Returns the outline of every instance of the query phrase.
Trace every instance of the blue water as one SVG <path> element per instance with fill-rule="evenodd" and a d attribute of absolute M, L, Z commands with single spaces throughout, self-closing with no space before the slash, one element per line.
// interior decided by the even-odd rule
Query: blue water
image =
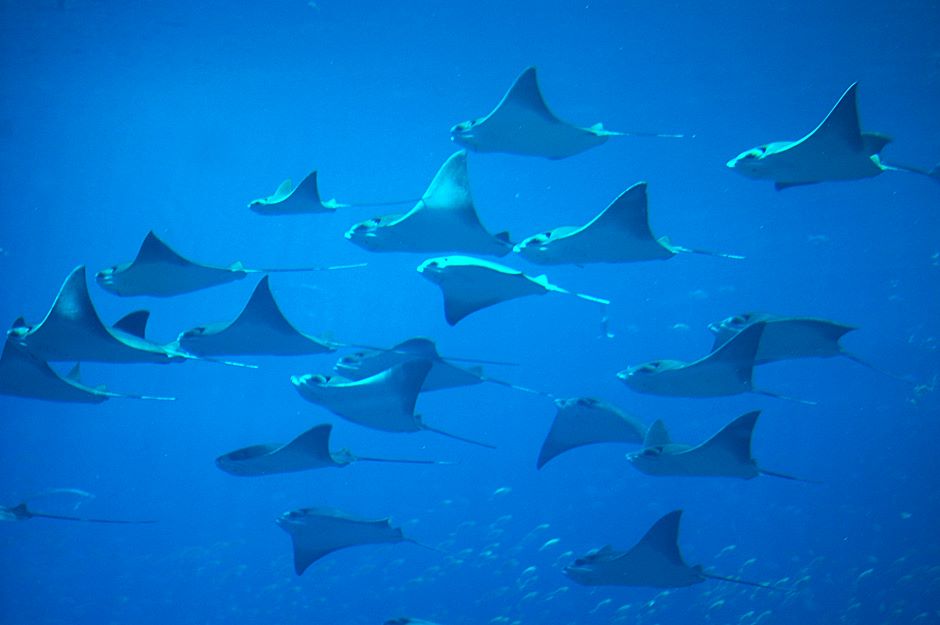
<path fill-rule="evenodd" d="M 487 367 L 495 375 L 563 396 L 598 396 L 649 422 L 662 417 L 678 440 L 700 441 L 738 414 L 761 409 L 753 450 L 763 466 L 823 482 L 654 478 L 635 472 L 623 458 L 627 445 L 592 446 L 566 453 L 537 473 L 534 459 L 555 412 L 551 401 L 489 384 L 422 395 L 417 406 L 428 422 L 499 446 L 492 452 L 426 433 L 394 435 L 358 428 L 301 399 L 288 382 L 290 374 L 329 372 L 336 356 L 258 360 L 258 371 L 195 362 L 170 366 L 85 364 L 84 379 L 120 391 L 178 396 L 175 402 L 117 400 L 91 406 L 0 397 L 0 504 L 54 487 L 80 488 L 97 495 L 78 509 L 87 516 L 158 519 L 148 526 L 103 526 L 36 519 L 0 526 L 0 624 L 167 623 L 373 624 L 405 614 L 450 624 L 642 624 L 940 623 L 940 559 L 938 489 L 940 286 L 940 185 L 904 172 L 779 192 L 726 170 L 724 161 L 761 142 L 798 138 L 817 123 L 849 84 L 858 80 L 862 126 L 894 136 L 884 159 L 928 167 L 940 159 L 940 2 L 735 3 L 507 2 L 205 1 L 6 0 L 0 4 L 0 211 L 0 320 L 40 320 L 69 270 L 82 263 L 92 272 L 132 258 L 150 228 L 188 257 L 208 263 L 282 267 L 369 262 L 365 269 L 273 276 L 271 285 L 287 316 L 305 331 L 349 342 L 388 345 L 418 334 L 435 338 L 443 354 L 517 362 L 518 367 Z M 470 176 L 478 211 L 490 230 L 510 230 L 515 240 L 558 225 L 584 223 L 631 183 L 649 180 L 651 226 L 681 245 L 743 254 L 745 262 L 683 254 L 665 263 L 548 268 L 553 283 L 612 299 L 607 339 L 596 306 L 562 296 L 518 299 L 475 314 L 453 328 L 444 323 L 439 290 L 414 271 L 424 255 L 370 254 L 341 237 L 350 225 L 384 211 L 368 207 L 304 217 L 260 217 L 246 203 L 318 168 L 323 196 L 353 203 L 418 197 L 451 152 L 450 125 L 488 113 L 523 68 L 537 64 L 544 96 L 558 115 L 581 125 L 696 135 L 685 140 L 622 138 L 561 162 L 507 155 L 470 154 Z M 633 393 L 613 376 L 628 365 L 656 358 L 696 359 L 711 347 L 706 324 L 746 310 L 824 317 L 860 327 L 843 339 L 847 349 L 915 383 L 901 382 L 840 358 L 777 363 L 757 369 L 759 386 L 819 402 L 811 406 L 754 395 L 712 399 L 666 398 Z M 629 548 L 661 514 L 684 508 L 680 543 L 686 558 L 718 573 L 797 587 L 789 595 L 713 581 L 677 590 L 577 586 L 560 572 L 576 555 L 608 543 Z M 322 421 L 335 423 L 334 445 L 370 455 L 437 458 L 458 464 L 432 467 L 368 465 L 255 479 L 237 479 L 214 468 L 215 456 L 245 445 L 288 439 Z M 289 538 L 273 522 L 281 512 L 306 506 L 332 506 L 372 519 L 388 516 L 410 536 L 445 553 L 406 544 L 361 547 L 330 554 L 298 578 L 293 572 Z M 235 316 L 255 284 L 253 279 L 171 299 L 118 298 L 91 284 L 92 298 L 106 321 L 142 306 L 153 311 L 151 337 L 167 342 L 183 329 Z M 542 269 L 510 256 L 504 262 L 537 275 Z"/>

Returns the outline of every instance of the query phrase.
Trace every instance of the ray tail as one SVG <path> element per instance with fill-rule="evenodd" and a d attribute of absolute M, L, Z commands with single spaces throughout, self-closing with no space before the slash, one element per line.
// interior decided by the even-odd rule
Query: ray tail
<path fill-rule="evenodd" d="M 763 389 L 756 388 L 752 388 L 751 392 L 758 394 L 785 400 L 813 406 L 818 405 L 817 401 L 808 400 L 792 397 Z"/>
<path fill-rule="evenodd" d="M 496 449 L 496 447 L 487 443 L 482 442 L 462 437 L 458 435 L 432 427 L 422 423 L 421 425 L 421 429 L 438 434 L 463 442 L 490 449 Z"/>

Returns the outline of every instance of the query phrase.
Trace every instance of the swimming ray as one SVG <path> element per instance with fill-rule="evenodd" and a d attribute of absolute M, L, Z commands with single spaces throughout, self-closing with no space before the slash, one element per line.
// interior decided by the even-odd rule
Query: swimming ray
<path fill-rule="evenodd" d="M 276 301 L 270 288 L 269 276 L 265 275 L 259 282 L 240 314 L 234 320 L 196 327 L 180 334 L 176 343 L 187 352 L 202 356 L 213 355 L 275 355 L 284 356 L 317 354 L 333 352 L 337 345 L 301 332 L 287 320 Z"/>
<path fill-rule="evenodd" d="M 872 177 L 891 170 L 903 170 L 940 180 L 940 170 L 936 167 L 929 171 L 911 167 L 887 165 L 880 160 L 880 152 L 892 139 L 880 133 L 861 132 L 857 104 L 857 83 L 852 83 L 823 121 L 811 132 L 797 141 L 781 141 L 759 146 L 746 151 L 727 162 L 727 167 L 749 178 L 773 181 L 777 190 L 829 181 L 845 181 Z"/>
<path fill-rule="evenodd" d="M 160 345 L 146 340 L 142 334 L 137 334 L 142 317 L 123 318 L 113 327 L 109 327 L 101 321 L 88 292 L 85 266 L 79 266 L 69 274 L 59 291 L 53 304 L 41 322 L 35 325 L 26 324 L 22 318 L 16 320 L 7 335 L 40 359 L 46 361 L 86 361 L 120 363 L 158 363 L 179 362 L 196 357 L 179 351 L 170 346 Z"/>
<path fill-rule="evenodd" d="M 398 201 L 390 201 L 350 204 L 338 202 L 334 199 L 322 200 L 318 187 L 318 176 L 317 171 L 313 171 L 294 188 L 291 179 L 284 180 L 272 195 L 254 200 L 249 203 L 248 208 L 261 215 L 287 215 L 332 213 L 341 208 L 349 208 L 399 205 L 413 203 L 413 199 Z"/>
<path fill-rule="evenodd" d="M 223 471 L 236 476 L 258 476 L 302 471 L 326 468 L 341 468 L 359 461 L 413 464 L 445 464 L 437 461 L 427 460 L 393 459 L 358 456 L 345 448 L 332 453 L 329 448 L 329 441 L 333 425 L 323 424 L 314 427 L 285 444 L 261 444 L 238 449 L 216 458 L 216 466 Z"/>
<path fill-rule="evenodd" d="M 666 260 L 680 253 L 692 253 L 737 259 L 742 256 L 689 249 L 671 244 L 667 237 L 655 238 L 650 229 L 648 218 L 647 183 L 639 182 L 626 190 L 599 214 L 586 224 L 578 227 L 563 226 L 527 238 L 515 246 L 513 251 L 533 263 L 546 265 L 565 264 L 622 263 L 652 260 Z"/>
<path fill-rule="evenodd" d="M 299 576 L 314 562 L 337 550 L 358 545 L 408 542 L 419 544 L 404 536 L 401 529 L 392 527 L 388 518 L 373 520 L 358 518 L 338 510 L 326 508 L 302 508 L 283 513 L 276 521 L 277 525 L 290 535 L 292 541 L 295 573 Z"/>
<path fill-rule="evenodd" d="M 120 296 L 140 296 L 167 297 L 199 290 L 243 279 L 250 274 L 284 272 L 307 272 L 361 267 L 365 264 L 341 265 L 320 267 L 263 269 L 245 268 L 240 261 L 225 268 L 196 263 L 187 259 L 176 252 L 150 231 L 145 238 L 134 260 L 113 266 L 96 273 L 96 280 L 103 289 Z"/>
<path fill-rule="evenodd" d="M 415 411 L 416 400 L 433 363 L 427 359 L 418 359 L 399 364 L 372 376 L 354 381 L 338 376 L 311 374 L 291 377 L 291 382 L 303 398 L 324 408 L 345 419 L 369 428 L 392 432 L 414 432 L 427 430 L 466 442 L 490 448 L 489 445 L 461 437 L 427 425 Z"/>
<path fill-rule="evenodd" d="M 660 518 L 647 532 L 639 542 L 627 551 L 618 551 L 609 545 L 589 552 L 564 569 L 564 573 L 576 583 L 589 586 L 608 585 L 668 588 L 689 586 L 713 579 L 769 589 L 777 589 L 772 585 L 720 576 L 705 572 L 701 565 L 690 566 L 685 561 L 678 547 L 678 533 L 682 510 L 675 510 Z"/>
<path fill-rule="evenodd" d="M 707 440 L 697 446 L 673 443 L 661 420 L 657 420 L 651 428 L 653 435 L 644 440 L 644 448 L 640 451 L 628 453 L 626 457 L 637 470 L 650 475 L 663 476 L 696 476 L 750 479 L 762 474 L 799 481 L 807 481 L 784 474 L 765 470 L 759 466 L 752 456 L 752 435 L 761 411 L 751 411 L 732 421 Z"/>
<path fill-rule="evenodd" d="M 100 403 L 112 398 L 149 399 L 154 400 L 171 400 L 175 398 L 115 393 L 107 391 L 103 386 L 91 387 L 84 385 L 80 380 L 79 366 L 75 365 L 69 375 L 63 376 L 54 370 L 44 361 L 32 354 L 8 336 L 0 356 L 0 395 L 6 395 L 51 401 L 82 403 Z"/>
<path fill-rule="evenodd" d="M 22 502 L 14 507 L 0 506 L 0 521 L 21 521 L 36 518 L 106 524 L 150 524 L 155 522 L 150 520 L 123 520 L 91 518 L 52 514 L 33 511 L 29 509 L 26 502 Z"/>
<path fill-rule="evenodd" d="M 482 224 L 475 209 L 469 183 L 466 151 L 458 151 L 449 157 L 438 171 L 421 200 L 407 213 L 377 217 L 354 225 L 344 234 L 348 240 L 370 251 L 379 252 L 416 252 L 421 253 L 460 252 L 499 256 L 507 255 L 512 249 L 508 233 L 490 234 Z"/>
<path fill-rule="evenodd" d="M 558 118 L 547 106 L 539 88 L 535 67 L 528 67 L 516 80 L 494 110 L 484 117 L 457 124 L 451 128 L 451 137 L 454 142 L 464 147 L 480 152 L 497 152 L 544 157 L 551 159 L 564 159 L 604 143 L 612 136 L 639 136 L 679 138 L 683 135 L 630 132 L 616 132 L 605 130 L 600 122 L 588 128 L 577 127 Z"/>
<path fill-rule="evenodd" d="M 521 272 L 502 265 L 466 256 L 450 256 L 427 259 L 416 270 L 440 288 L 444 299 L 445 317 L 449 325 L 453 325 L 474 312 L 501 302 L 530 295 L 543 295 L 551 292 L 569 294 L 585 300 L 605 305 L 610 304 L 609 300 L 569 291 L 550 283 L 545 275 L 531 277 Z"/>
<path fill-rule="evenodd" d="M 660 395 L 688 397 L 715 397 L 750 392 L 786 399 L 793 399 L 753 386 L 752 375 L 760 338 L 765 326 L 762 321 L 751 325 L 717 349 L 696 361 L 657 360 L 630 367 L 618 373 L 617 377 L 633 390 L 644 393 Z M 795 400 L 811 404 L 803 400 Z"/>
<path fill-rule="evenodd" d="M 384 625 L 439 625 L 439 624 L 421 619 L 418 619 L 406 617 L 400 617 L 385 621 Z"/>
<path fill-rule="evenodd" d="M 844 349 L 840 342 L 841 338 L 856 327 L 821 318 L 803 317 L 793 317 L 757 312 L 749 312 L 724 318 L 721 322 L 709 324 L 708 329 L 716 336 L 713 349 L 717 349 L 746 327 L 762 321 L 765 325 L 759 344 L 755 364 L 759 365 L 782 360 L 815 357 L 827 357 L 842 356 L 875 371 L 903 381 L 910 381 L 903 377 L 883 370 Z"/>
<path fill-rule="evenodd" d="M 581 446 L 609 442 L 642 443 L 646 427 L 637 419 L 624 413 L 616 407 L 598 399 L 579 397 L 568 399 L 555 399 L 557 412 L 549 432 L 544 441 L 537 460 L 537 468 L 540 469 L 552 459 L 567 451 Z"/>

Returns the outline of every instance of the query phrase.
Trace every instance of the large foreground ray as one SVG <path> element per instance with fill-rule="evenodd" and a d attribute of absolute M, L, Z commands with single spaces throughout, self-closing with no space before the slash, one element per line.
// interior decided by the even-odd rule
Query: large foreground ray
<path fill-rule="evenodd" d="M 0 362 L 0 395 L 6 395 L 60 402 L 83 403 L 100 403 L 112 398 L 153 399 L 171 400 L 171 397 L 158 397 L 112 393 L 101 387 L 92 388 L 81 383 L 77 366 L 73 369 L 71 374 L 67 376 L 60 375 L 45 362 L 27 351 L 9 336 L 4 344 Z"/>
<path fill-rule="evenodd" d="M 249 209 L 263 215 L 283 215 L 333 213 L 339 208 L 343 208 L 350 205 L 337 203 L 334 199 L 323 201 L 319 192 L 317 180 L 317 172 L 315 170 L 307 176 L 293 189 L 291 179 L 283 181 L 273 195 L 254 200 L 248 204 Z"/>
<path fill-rule="evenodd" d="M 38 324 L 31 326 L 21 319 L 17 320 L 9 332 L 10 337 L 43 361 L 84 361 L 126 363 L 162 363 L 182 361 L 193 356 L 178 351 L 169 346 L 158 345 L 145 339 L 142 333 L 131 332 L 124 329 L 134 318 L 124 319 L 114 327 L 108 327 L 103 323 L 94 307 L 87 288 L 85 266 L 79 266 L 72 271 L 61 287 L 52 306 L 42 321 Z"/>
<path fill-rule="evenodd" d="M 335 351 L 336 347 L 332 344 L 301 332 L 288 321 L 275 300 L 270 288 L 269 278 L 266 274 L 260 281 L 242 311 L 234 320 L 197 327 L 180 334 L 177 341 L 181 348 L 187 352 L 199 355 L 276 355 L 285 356 L 319 354 Z"/>
<path fill-rule="evenodd" d="M 239 261 L 226 268 L 199 264 L 187 259 L 176 252 L 150 231 L 145 238 L 134 260 L 113 266 L 96 273 L 96 280 L 101 287 L 115 295 L 167 297 L 199 290 L 240 280 L 253 273 L 290 272 L 303 272 L 358 267 L 362 264 L 341 266 L 280 269 L 252 269 L 244 267 Z"/>
<path fill-rule="evenodd" d="M 696 446 L 672 443 L 662 422 L 658 420 L 651 430 L 655 435 L 644 442 L 644 449 L 627 454 L 627 459 L 642 473 L 659 476 L 695 476 L 751 479 L 761 474 L 796 479 L 780 473 L 762 470 L 752 456 L 752 437 L 760 412 L 752 411 L 733 420 L 706 441 Z"/>
<path fill-rule="evenodd" d="M 413 432 L 428 430 L 459 440 L 487 447 L 491 446 L 442 431 L 425 424 L 415 412 L 417 397 L 432 366 L 430 360 L 418 359 L 399 364 L 372 376 L 354 381 L 338 376 L 329 376 L 310 374 L 292 377 L 291 382 L 304 399 L 322 406 L 337 415 L 352 422 L 374 429 L 392 432 Z"/>
<path fill-rule="evenodd" d="M 279 526 L 290 535 L 293 544 L 294 566 L 297 575 L 301 575 L 309 566 L 321 558 L 337 550 L 358 545 L 388 543 L 415 542 L 404 536 L 400 528 L 392 527 L 388 518 L 372 520 L 358 518 L 338 510 L 323 508 L 304 508 L 283 513 L 276 521 Z"/>
<path fill-rule="evenodd" d="M 727 162 L 727 166 L 746 177 L 773 181 L 777 190 L 791 187 L 829 181 L 853 180 L 872 177 L 888 170 L 903 170 L 927 176 L 936 180 L 940 179 L 938 167 L 928 171 L 913 167 L 885 165 L 880 159 L 880 152 L 891 141 L 890 137 L 877 133 L 861 132 L 857 104 L 857 83 L 853 83 L 844 93 L 825 119 L 811 132 L 797 141 L 781 141 L 759 146 L 746 151 Z"/>
<path fill-rule="evenodd" d="M 491 235 L 481 223 L 474 205 L 469 183 L 466 152 L 461 150 L 449 157 L 435 176 L 421 200 L 408 213 L 377 217 L 354 225 L 344 234 L 350 241 L 370 251 L 436 253 L 458 252 L 500 256 L 506 255 L 512 248 L 507 233 Z"/>
<path fill-rule="evenodd" d="M 652 526 L 638 543 L 626 551 L 616 551 L 609 545 L 586 554 L 564 569 L 565 574 L 579 584 L 588 585 L 611 585 L 668 588 L 688 586 L 703 582 L 708 578 L 773 589 L 769 585 L 724 577 L 706 573 L 700 565 L 691 566 L 686 563 L 678 547 L 678 533 L 682 510 L 676 510 L 665 515 Z"/>
<path fill-rule="evenodd" d="M 450 325 L 454 325 L 467 316 L 481 309 L 516 298 L 533 295 L 543 295 L 551 292 L 568 294 L 600 304 L 609 304 L 608 300 L 569 291 L 548 282 L 547 276 L 531 277 L 521 272 L 499 264 L 465 256 L 450 256 L 428 259 L 416 269 L 425 277 L 439 286 L 444 297 L 445 318 Z"/>
<path fill-rule="evenodd" d="M 150 520 L 124 520 L 91 518 L 52 514 L 39 512 L 29 509 L 26 502 L 22 502 L 16 506 L 10 507 L 4 506 L 0 506 L 0 521 L 19 521 L 37 518 L 104 524 L 149 524 L 155 522 Z"/>
<path fill-rule="evenodd" d="M 541 469 L 545 464 L 562 453 L 581 446 L 609 442 L 639 443 L 643 441 L 643 437 L 646 429 L 638 419 L 624 413 L 616 407 L 606 402 L 591 398 L 555 399 L 557 410 L 555 418 L 541 448 L 537 462 L 537 468 Z"/>
<path fill-rule="evenodd" d="M 333 425 L 323 424 L 310 429 L 286 444 L 263 444 L 246 447 L 225 454 L 216 458 L 216 466 L 223 471 L 238 476 L 258 476 L 302 471 L 326 468 L 341 468 L 358 461 L 418 464 L 439 464 L 435 461 L 427 460 L 410 460 L 361 457 L 355 455 L 347 449 L 330 452 L 329 441 Z"/>
<path fill-rule="evenodd" d="M 451 139 L 460 145 L 479 152 L 499 152 L 559 159 L 569 157 L 605 143 L 609 137 L 625 135 L 675 137 L 680 135 L 659 135 L 651 133 L 619 133 L 605 130 L 600 123 L 588 128 L 580 128 L 558 118 L 549 108 L 545 102 L 538 85 L 535 67 L 528 67 L 517 79 L 493 111 L 484 117 L 457 124 L 451 128 Z"/>
<path fill-rule="evenodd" d="M 639 182 L 626 190 L 598 215 L 586 224 L 579 227 L 562 226 L 530 237 L 515 246 L 514 251 L 533 263 L 549 264 L 625 263 L 652 260 L 667 260 L 678 253 L 687 252 L 741 259 L 739 256 L 694 250 L 673 245 L 664 237 L 657 238 L 652 234 L 648 220 L 647 182 Z"/>

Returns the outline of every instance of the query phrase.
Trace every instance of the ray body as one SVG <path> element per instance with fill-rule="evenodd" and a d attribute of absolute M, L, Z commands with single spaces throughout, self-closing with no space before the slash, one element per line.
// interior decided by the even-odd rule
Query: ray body
<path fill-rule="evenodd" d="M 469 149 L 480 152 L 498 152 L 558 159 L 566 158 L 603 144 L 612 136 L 622 134 L 604 130 L 600 123 L 588 128 L 580 128 L 558 118 L 547 106 L 538 85 L 535 67 L 528 67 L 517 79 L 493 111 L 484 117 L 457 124 L 451 128 L 451 137 L 454 142 Z"/>
<path fill-rule="evenodd" d="M 402 342 L 387 350 L 372 350 L 356 352 L 342 356 L 333 367 L 336 373 L 350 380 L 360 380 L 380 373 L 402 363 L 417 360 L 429 360 L 432 366 L 420 391 L 425 392 L 477 384 L 484 382 L 482 369 L 478 367 L 464 369 L 449 362 L 439 354 L 433 341 L 423 337 L 416 337 Z"/>
<path fill-rule="evenodd" d="M 158 345 L 129 330 L 131 321 L 123 320 L 115 327 L 108 327 L 100 319 L 88 292 L 85 267 L 79 266 L 71 272 L 63 284 L 52 306 L 40 324 L 30 326 L 21 320 L 17 321 L 8 333 L 11 338 L 42 360 L 49 361 L 84 361 L 122 363 L 156 363 L 179 362 L 192 357 L 169 346 Z"/>
<path fill-rule="evenodd" d="M 691 586 L 712 578 L 752 586 L 771 588 L 759 583 L 727 578 L 706 573 L 700 565 L 691 566 L 686 563 L 678 547 L 678 534 L 682 511 L 676 510 L 665 515 L 654 524 L 637 544 L 625 551 L 618 551 L 609 545 L 586 554 L 564 569 L 566 575 L 579 584 L 591 586 L 609 585 L 669 588 Z"/>
<path fill-rule="evenodd" d="M 879 152 L 890 142 L 891 138 L 875 133 L 863 133 L 860 128 L 857 106 L 857 82 L 848 88 L 824 120 L 811 132 L 797 141 L 779 141 L 748 150 L 726 163 L 729 168 L 749 178 L 773 181 L 777 189 L 829 181 L 852 180 L 873 177 L 890 168 L 880 163 Z"/>
<path fill-rule="evenodd" d="M 549 432 L 541 448 L 537 462 L 537 468 L 541 469 L 549 461 L 565 452 L 578 447 L 592 444 L 620 442 L 627 443 L 641 443 L 646 429 L 640 421 L 606 402 L 591 398 L 555 399 L 557 412 Z"/>
<path fill-rule="evenodd" d="M 840 343 L 842 336 L 858 328 L 825 319 L 802 317 L 790 317 L 758 312 L 749 312 L 729 317 L 708 327 L 715 335 L 714 349 L 718 348 L 749 326 L 755 323 L 764 323 L 764 329 L 759 344 L 755 362 L 761 364 L 788 359 L 814 357 L 831 357 L 847 354 Z"/>
<path fill-rule="evenodd" d="M 362 519 L 337 510 L 322 508 L 303 508 L 284 513 L 276 521 L 279 526 L 290 535 L 293 547 L 295 574 L 300 575 L 312 564 L 323 557 L 337 550 L 360 545 L 388 543 L 414 542 L 404 536 L 400 528 L 392 527 L 388 518 L 376 520 Z"/>
<path fill-rule="evenodd" d="M 344 234 L 348 240 L 370 251 L 379 252 L 402 252 L 435 253 L 458 252 L 498 256 L 504 256 L 513 249 L 506 233 L 492 235 L 483 226 L 475 209 L 469 183 L 466 152 L 458 151 L 448 158 L 437 173 L 425 193 L 415 206 L 407 213 L 377 217 L 354 225 Z"/>
<path fill-rule="evenodd" d="M 307 176 L 294 189 L 290 179 L 285 180 L 271 196 L 254 200 L 248 204 L 248 208 L 257 213 L 264 215 L 288 215 L 334 213 L 336 209 L 348 206 L 332 200 L 322 201 L 318 188 L 317 172 L 314 171 Z"/>
<path fill-rule="evenodd" d="M 751 479 L 761 474 L 761 470 L 752 456 L 751 447 L 753 431 L 760 413 L 753 411 L 735 419 L 706 441 L 694 446 L 672 442 L 662 422 L 657 420 L 651 428 L 651 433 L 646 439 L 642 450 L 627 454 L 627 458 L 635 468 L 646 474 L 660 476 L 697 476 Z"/>
<path fill-rule="evenodd" d="M 481 309 L 516 298 L 534 295 L 543 295 L 550 292 L 570 294 L 583 299 L 603 304 L 610 304 L 607 300 L 568 291 L 549 282 L 546 276 L 531 277 L 521 272 L 499 264 L 465 256 L 449 256 L 429 259 L 423 262 L 417 269 L 425 278 L 438 285 L 443 294 L 446 320 L 450 325 L 454 325 L 467 316 Z"/>
<path fill-rule="evenodd" d="M 241 312 L 234 320 L 202 326 L 183 332 L 177 339 L 178 345 L 187 352 L 199 355 L 271 355 L 288 356 L 318 354 L 336 351 L 334 345 L 301 332 L 288 321 L 275 300 L 269 284 L 269 277 L 264 275 Z"/>
<path fill-rule="evenodd" d="M 618 373 L 617 377 L 635 391 L 660 395 L 691 397 L 708 397 L 732 395 L 747 392 L 757 392 L 752 383 L 752 375 L 757 349 L 765 323 L 755 323 L 716 350 L 696 361 L 657 360 L 631 367 Z"/>

